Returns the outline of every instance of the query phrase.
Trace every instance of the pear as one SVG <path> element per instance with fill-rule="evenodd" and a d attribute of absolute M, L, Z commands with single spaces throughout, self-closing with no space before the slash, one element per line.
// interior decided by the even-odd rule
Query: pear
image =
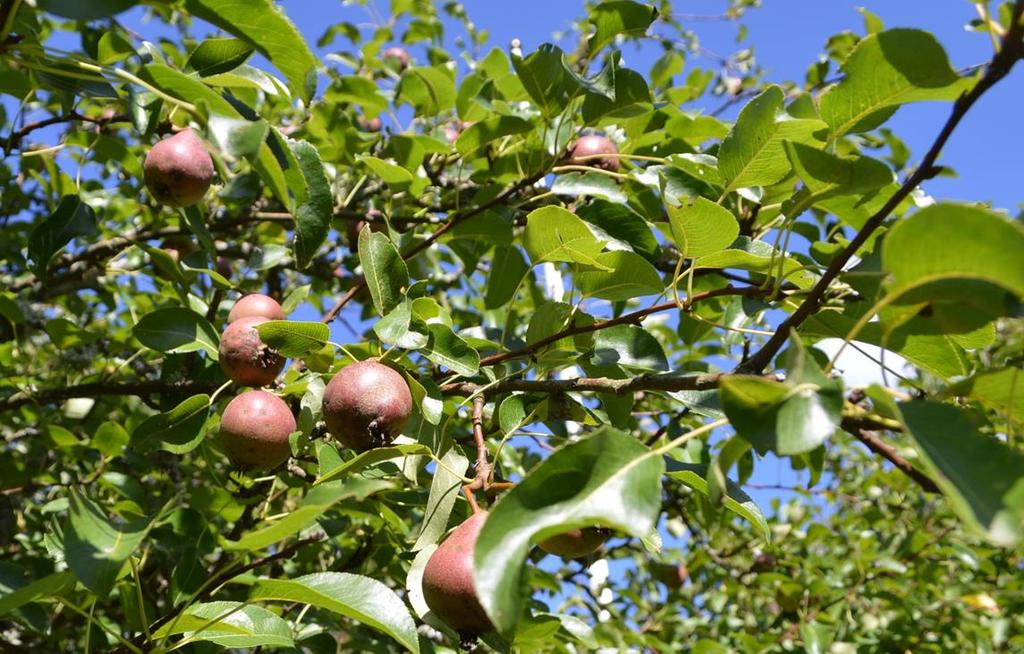
<path fill-rule="evenodd" d="M 262 470 L 273 469 L 288 459 L 291 453 L 288 436 L 297 430 L 295 418 L 286 403 L 277 396 L 262 390 L 253 390 L 238 395 L 227 405 L 221 419 L 219 433 L 225 452 L 232 463 L 237 466 Z"/>
<path fill-rule="evenodd" d="M 144 164 L 144 179 L 147 187 L 152 195 L 158 202 L 171 207 L 185 207 L 194 205 L 201 201 L 210 186 L 214 176 L 214 168 L 212 160 L 204 144 L 191 129 L 184 129 L 176 134 L 155 144 L 147 154 Z"/>
<path fill-rule="evenodd" d="M 565 559 L 575 559 L 591 554 L 601 547 L 609 535 L 609 530 L 598 527 L 589 527 L 581 529 L 573 529 L 549 538 L 539 543 L 538 547 L 545 552 L 559 556 Z"/>
<path fill-rule="evenodd" d="M 458 526 L 440 545 L 428 561 L 423 573 L 422 586 L 425 601 L 433 613 L 461 635 L 479 635 L 495 630 L 480 603 L 475 588 L 473 572 L 473 556 L 478 535 L 488 515 L 487 511 L 480 511 Z"/>
<path fill-rule="evenodd" d="M 334 376 L 325 388 L 323 396 L 323 414 L 329 433 L 346 446 L 357 451 L 362 451 L 386 445 L 403 430 L 411 414 L 413 405 L 411 393 L 403 376 L 392 368 L 373 360 L 365 360 L 345 367 Z"/>
<path fill-rule="evenodd" d="M 228 323 L 247 317 L 261 317 L 271 320 L 285 320 L 285 315 L 281 306 L 278 302 L 269 296 L 257 293 L 253 293 L 244 296 L 235 303 L 228 315 Z"/>
<path fill-rule="evenodd" d="M 568 163 L 575 165 L 594 167 L 614 172 L 619 170 L 620 164 L 618 155 L 618 149 L 611 140 L 604 136 L 598 135 L 587 135 L 578 139 L 572 147 Z M 613 155 L 599 157 L 595 155 Z"/>

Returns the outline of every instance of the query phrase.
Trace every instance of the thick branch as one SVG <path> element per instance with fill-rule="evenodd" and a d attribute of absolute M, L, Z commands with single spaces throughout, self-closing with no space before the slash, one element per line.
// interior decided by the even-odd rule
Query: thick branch
<path fill-rule="evenodd" d="M 0 412 L 12 410 L 27 405 L 43 405 L 61 402 L 68 399 L 81 397 L 92 398 L 102 396 L 144 396 L 156 393 L 171 392 L 179 392 L 196 393 L 211 392 L 217 388 L 217 384 L 207 381 L 187 381 L 173 382 L 161 380 L 148 380 L 139 382 L 94 382 L 66 387 L 43 389 L 35 391 L 21 391 L 0 400 Z"/>
<path fill-rule="evenodd" d="M 1018 0 L 1014 7 L 1011 27 L 1000 50 L 989 64 L 986 73 L 972 89 L 955 101 L 951 114 L 920 165 L 889 200 L 868 220 L 843 251 L 832 260 L 819 280 L 796 310 L 778 326 L 777 330 L 761 348 L 737 369 L 742 372 L 757 373 L 762 372 L 785 343 L 791 331 L 797 328 L 820 308 L 829 286 L 839 275 L 848 262 L 900 203 L 923 181 L 935 176 L 939 171 L 935 164 L 942 149 L 963 117 L 978 99 L 1008 73 L 1024 51 L 1021 40 L 1022 28 L 1020 22 L 1024 0 Z"/>
<path fill-rule="evenodd" d="M 491 395 L 518 391 L 540 393 L 589 392 L 603 392 L 623 395 L 639 391 L 661 391 L 668 392 L 690 390 L 707 390 L 717 388 L 720 380 L 726 373 L 715 373 L 684 376 L 656 375 L 646 375 L 623 379 L 617 379 L 597 377 L 560 380 L 506 380 L 490 385 L 486 385 L 469 382 L 456 382 L 443 385 L 440 390 L 446 394 L 468 396 L 480 392 Z"/>
<path fill-rule="evenodd" d="M 519 349 L 482 358 L 480 366 L 492 366 L 509 360 L 533 355 L 545 347 L 564 338 L 598 331 L 622 324 L 639 324 L 643 318 L 655 313 L 679 307 L 674 301 L 669 301 L 614 318 L 597 322 L 587 325 L 574 325 L 541 340 Z M 766 290 L 755 287 L 737 288 L 730 285 L 722 288 L 696 294 L 686 299 L 687 305 L 716 297 L 736 295 L 754 297 L 765 294 Z"/>

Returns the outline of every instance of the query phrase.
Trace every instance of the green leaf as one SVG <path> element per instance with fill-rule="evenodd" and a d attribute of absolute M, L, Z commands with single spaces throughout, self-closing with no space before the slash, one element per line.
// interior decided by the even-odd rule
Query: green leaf
<path fill-rule="evenodd" d="M 635 438 L 605 426 L 589 437 L 561 448 L 531 471 L 511 490 L 501 496 L 484 524 L 477 541 L 474 562 L 476 590 L 482 605 L 500 633 L 513 634 L 523 599 L 521 581 L 523 564 L 531 544 L 573 528 L 598 525 L 614 528 L 635 537 L 645 537 L 654 528 L 661 505 L 661 476 L 664 470 L 664 461 Z"/>
<path fill-rule="evenodd" d="M 636 252 L 653 262 L 658 258 L 660 248 L 649 223 L 626 205 L 598 199 L 576 209 L 576 214 L 586 222 L 597 227 L 613 239 L 629 246 Z"/>
<path fill-rule="evenodd" d="M 430 117 L 454 108 L 456 92 L 453 70 L 444 65 L 430 66 L 415 66 L 404 71 L 396 90 L 396 105 L 407 104 L 413 107 L 417 116 Z"/>
<path fill-rule="evenodd" d="M 381 95 L 380 90 L 374 81 L 361 76 L 349 75 L 336 78 L 329 89 L 325 93 L 325 100 L 332 103 L 350 102 L 361 107 L 368 116 L 375 116 L 388 108 L 388 100 Z"/>
<path fill-rule="evenodd" d="M 719 171 L 724 181 L 726 191 L 753 186 L 767 186 L 781 181 L 792 170 L 783 148 L 783 141 L 809 143 L 814 141 L 813 132 L 827 128 L 821 120 L 796 118 L 785 112 L 783 107 L 784 93 L 778 86 L 770 86 L 746 105 L 740 113 L 735 124 L 723 141 L 718 154 Z"/>
<path fill-rule="evenodd" d="M 93 436 L 90 442 L 90 446 L 98 451 L 105 456 L 111 457 L 120 455 L 130 441 L 130 436 L 126 430 L 120 425 L 114 422 L 106 421 L 99 426 Z"/>
<path fill-rule="evenodd" d="M 863 195 L 882 188 L 893 182 L 894 175 L 891 169 L 881 161 L 864 156 L 841 158 L 817 148 L 797 143 L 785 142 L 784 147 L 796 173 L 817 201 L 841 195 Z"/>
<path fill-rule="evenodd" d="M 646 259 L 635 253 L 624 251 L 612 251 L 599 254 L 596 259 L 599 264 L 611 270 L 585 271 L 578 274 L 577 281 L 580 291 L 587 297 L 595 297 L 615 301 L 624 301 L 639 297 L 660 294 L 665 288 L 659 273 Z"/>
<path fill-rule="evenodd" d="M 314 524 L 319 517 L 342 501 L 355 498 L 360 501 L 380 491 L 390 488 L 393 484 L 387 480 L 352 477 L 341 482 L 327 483 L 319 483 L 337 476 L 331 472 L 320 480 L 306 495 L 298 506 L 292 509 L 283 517 L 255 527 L 237 541 L 225 541 L 224 548 L 230 551 L 259 551 L 298 533 Z"/>
<path fill-rule="evenodd" d="M 283 356 L 291 358 L 301 357 L 321 349 L 328 343 L 330 336 L 329 326 L 321 322 L 311 322 L 284 320 L 272 320 L 256 326 L 261 341 Z"/>
<path fill-rule="evenodd" d="M 204 426 L 209 415 L 210 397 L 204 393 L 188 398 L 169 411 L 151 416 L 139 424 L 133 432 L 132 439 L 138 449 L 145 451 L 157 448 L 177 454 L 184 454 L 198 446 L 204 435 Z"/>
<path fill-rule="evenodd" d="M 266 137 L 268 130 L 268 124 L 265 120 L 251 121 L 213 114 L 209 119 L 207 125 L 209 135 L 219 150 L 224 154 L 235 159 L 252 156 L 257 154 Z"/>
<path fill-rule="evenodd" d="M 467 155 L 488 144 L 497 142 L 501 138 L 506 136 L 525 133 L 533 130 L 533 122 L 514 116 L 496 116 L 475 123 L 461 133 L 456 142 L 456 149 L 460 154 Z"/>
<path fill-rule="evenodd" d="M 605 244 L 596 238 L 583 221 L 567 210 L 556 206 L 547 206 L 530 212 L 527 217 L 527 225 L 523 238 L 523 244 L 534 265 L 546 261 L 576 262 L 592 266 L 601 270 L 612 271 L 609 267 L 600 263 L 597 258 Z"/>
<path fill-rule="evenodd" d="M 232 38 L 208 38 L 201 42 L 191 53 L 186 65 L 194 70 L 202 77 L 228 72 L 234 69 L 245 62 L 255 49 L 243 40 Z"/>
<path fill-rule="evenodd" d="M 464 340 L 453 332 L 449 326 L 438 323 L 427 324 L 428 342 L 420 351 L 427 359 L 436 364 L 445 367 L 462 376 L 471 376 L 477 373 L 479 369 L 480 358 L 479 353 Z"/>
<path fill-rule="evenodd" d="M 259 579 L 253 587 L 250 596 L 250 600 L 272 600 L 304 603 L 343 615 L 388 635 L 410 651 L 418 654 L 419 646 L 415 623 L 404 603 L 393 591 L 382 583 L 370 578 L 347 573 L 333 572 L 322 572 L 291 579 Z"/>
<path fill-rule="evenodd" d="M 563 62 L 564 52 L 555 45 L 544 43 L 536 51 L 525 58 L 512 54 L 513 67 L 524 88 L 544 116 L 548 118 L 553 117 L 566 108 L 570 100 L 581 92 L 581 86 Z"/>
<path fill-rule="evenodd" d="M 70 570 L 51 574 L 47 576 L 0 595 L 0 616 L 3 616 L 28 604 L 51 597 L 58 596 L 73 589 L 75 585 L 75 576 Z"/>
<path fill-rule="evenodd" d="M 288 144 L 298 163 L 305 185 L 304 201 L 298 204 L 295 211 L 295 227 L 294 248 L 297 265 L 301 268 L 308 266 L 327 237 L 333 212 L 333 195 L 317 148 L 305 141 L 293 141 Z"/>
<path fill-rule="evenodd" d="M 72 488 L 69 494 L 69 505 L 68 518 L 64 531 L 64 557 L 69 567 L 81 583 L 98 596 L 105 597 L 111 592 L 127 559 L 142 542 L 150 529 L 150 520 L 141 519 L 126 523 L 109 519 L 99 506 Z"/>
<path fill-rule="evenodd" d="M 191 310 L 180 307 L 174 307 L 154 311 L 143 316 L 133 328 L 133 334 L 145 347 L 161 352 L 180 353 L 204 350 L 213 358 L 218 357 L 219 337 L 214 328 L 204 317 Z"/>
<path fill-rule="evenodd" d="M 1019 425 L 1024 425 L 1024 375 L 1020 367 L 1009 367 L 997 370 L 985 371 L 953 384 L 943 391 L 944 397 L 969 397 L 978 401 L 993 410 L 1000 412 L 1009 421 L 1015 422 Z"/>
<path fill-rule="evenodd" d="M 726 509 L 748 521 L 759 530 L 761 537 L 767 542 L 771 542 L 771 531 L 768 523 L 759 507 L 740 487 L 731 480 L 727 480 L 724 498 L 724 505 Z M 704 465 L 684 463 L 671 459 L 666 459 L 667 475 L 707 497 L 710 497 L 707 480 L 708 466 Z"/>
<path fill-rule="evenodd" d="M 386 447 L 378 447 L 359 454 L 353 458 L 332 469 L 326 474 L 317 480 L 318 485 L 338 478 L 354 474 L 374 465 L 393 459 L 411 456 L 428 455 L 432 453 L 431 449 L 425 445 L 418 443 L 408 443 Z"/>
<path fill-rule="evenodd" d="M 115 31 L 110 31 L 103 34 L 97 45 L 97 60 L 100 64 L 107 65 L 121 61 L 135 54 L 135 50 L 131 43 L 126 40 L 121 34 Z"/>
<path fill-rule="evenodd" d="M 154 63 L 143 66 L 140 70 L 139 75 L 142 79 L 175 98 L 191 103 L 205 102 L 212 113 L 235 118 L 242 118 L 238 110 L 219 93 L 201 80 L 195 77 L 187 75 L 164 64 Z"/>
<path fill-rule="evenodd" d="M 408 298 L 403 298 L 401 302 L 390 312 L 374 324 L 373 329 L 382 342 L 388 344 L 393 344 L 406 349 L 420 349 L 428 343 L 428 335 L 419 330 L 423 329 L 417 324 L 414 330 L 413 324 L 412 305 Z"/>
<path fill-rule="evenodd" d="M 85 3 L 74 0 L 40 0 L 38 4 L 39 8 L 55 15 L 81 21 L 88 21 L 113 16 L 126 10 L 136 5 L 138 0 L 91 0 Z"/>
<path fill-rule="evenodd" d="M 811 451 L 821 445 L 827 437 L 833 434 L 840 421 L 844 398 L 842 380 L 827 378 L 813 358 L 808 355 L 797 337 L 792 339 L 786 358 L 787 379 L 782 383 L 751 376 L 726 376 L 719 382 L 723 410 L 738 434 L 749 442 L 762 454 L 770 450 L 781 456 L 789 456 Z"/>
<path fill-rule="evenodd" d="M 417 178 L 408 170 L 394 163 L 375 157 L 366 155 L 362 155 L 357 158 L 368 166 L 376 177 L 380 178 L 397 192 L 408 190 L 413 185 Z"/>
<path fill-rule="evenodd" d="M 1024 268 L 1021 264 L 1021 254 L 1024 250 L 1024 226 L 993 211 L 978 206 L 944 203 L 927 207 L 898 222 L 886 235 L 882 252 L 882 267 L 892 275 L 888 289 L 890 295 L 901 295 L 919 289 L 905 301 L 917 301 L 923 296 L 930 299 L 929 287 L 936 288 L 938 299 L 948 298 L 952 289 L 947 280 L 976 280 L 1006 289 L 1019 297 L 1024 297 Z M 975 291 L 974 287 L 967 287 L 968 296 Z"/>
<path fill-rule="evenodd" d="M 484 300 L 485 309 L 494 309 L 506 305 L 514 296 L 516 291 L 529 272 L 530 267 L 525 257 L 517 247 L 499 245 L 495 249 L 491 262 L 491 268 Z"/>
<path fill-rule="evenodd" d="M 189 605 L 179 616 L 159 629 L 153 635 L 155 639 L 185 633 L 190 640 L 208 641 L 225 648 L 280 647 L 294 647 L 289 623 L 266 608 L 228 600 Z"/>
<path fill-rule="evenodd" d="M 420 530 L 412 550 L 419 551 L 438 542 L 446 530 L 450 515 L 460 494 L 463 483 L 462 478 L 468 467 L 468 459 L 453 446 L 441 459 L 441 463 L 437 465 L 432 478 L 428 497 Z"/>
<path fill-rule="evenodd" d="M 616 365 L 628 368 L 657 371 L 665 371 L 669 369 L 667 358 L 661 345 L 652 335 L 641 327 L 634 325 L 617 325 L 601 330 L 594 334 L 593 354 L 590 363 L 601 366 Z"/>
<path fill-rule="evenodd" d="M 318 61 L 301 34 L 278 6 L 269 0 L 256 0 L 240 3 L 235 0 L 187 0 L 186 6 L 191 13 L 243 40 L 266 57 L 285 76 L 294 95 L 308 103 L 315 93 Z"/>
<path fill-rule="evenodd" d="M 761 241 L 752 241 L 745 237 L 739 237 L 730 248 L 705 255 L 695 260 L 693 264 L 694 269 L 709 268 L 713 269 L 726 268 L 736 268 L 761 273 L 773 273 L 778 270 L 780 263 L 778 253 L 773 259 L 772 246 Z M 806 276 L 794 274 L 802 267 L 796 259 L 787 256 L 782 263 L 783 273 L 787 281 L 802 287 L 810 286 L 811 280 Z"/>
<path fill-rule="evenodd" d="M 658 17 L 658 12 L 655 7 L 628 0 L 610 0 L 600 4 L 593 9 L 590 14 L 590 22 L 594 24 L 596 30 L 588 39 L 588 51 L 593 54 L 613 41 L 619 34 L 631 37 L 643 36 L 651 24 Z"/>
<path fill-rule="evenodd" d="M 359 234 L 358 245 L 358 252 L 363 271 L 372 300 L 378 313 L 383 316 L 396 307 L 404 298 L 404 291 L 409 281 L 408 269 L 397 249 L 386 235 L 374 232 L 366 225 Z"/>
<path fill-rule="evenodd" d="M 834 139 L 851 131 L 861 132 L 873 129 L 885 121 L 902 104 L 919 101 L 938 100 L 955 100 L 973 81 L 959 78 L 951 68 L 945 51 L 932 35 L 923 31 L 911 29 L 892 29 L 884 32 L 869 35 L 860 41 L 840 68 L 845 77 L 836 85 L 825 92 L 820 99 L 820 112 L 823 119 L 831 127 Z"/>
<path fill-rule="evenodd" d="M 1021 541 L 1024 524 L 1024 455 L 991 436 L 980 433 L 968 414 L 954 406 L 931 401 L 900 402 L 899 410 L 907 427 L 935 480 L 959 517 L 993 544 L 1012 548 Z"/>
<path fill-rule="evenodd" d="M 612 202 L 621 203 L 626 202 L 627 197 L 615 179 L 603 174 L 593 172 L 562 172 L 556 177 L 551 188 L 552 193 L 571 197 L 584 196 L 595 197 Z"/>
<path fill-rule="evenodd" d="M 28 253 L 33 262 L 36 276 L 41 280 L 45 280 L 48 268 L 55 255 L 74 238 L 94 234 L 98 226 L 95 212 L 76 195 L 64 195 L 53 213 L 34 227 L 28 238 Z"/>
<path fill-rule="evenodd" d="M 626 68 L 612 67 L 613 81 L 613 93 L 611 99 L 604 94 L 587 93 L 582 108 L 582 119 L 585 124 L 594 124 L 602 118 L 628 118 L 649 113 L 653 107 L 651 94 L 644 77 L 635 71 Z"/>
<path fill-rule="evenodd" d="M 666 205 L 675 242 L 683 258 L 697 259 L 702 256 L 715 253 L 725 249 L 735 241 L 739 233 L 739 226 L 733 214 L 727 209 L 711 201 L 701 197 L 695 197 L 690 201 L 684 200 L 681 206 Z"/>

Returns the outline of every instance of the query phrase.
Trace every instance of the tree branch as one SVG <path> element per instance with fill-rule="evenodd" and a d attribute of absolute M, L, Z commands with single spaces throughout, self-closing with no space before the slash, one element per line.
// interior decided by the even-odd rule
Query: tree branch
<path fill-rule="evenodd" d="M 596 322 L 589 325 L 575 325 L 519 349 L 482 358 L 480 362 L 481 367 L 495 365 L 509 360 L 533 355 L 545 347 L 564 338 L 598 331 L 621 324 L 639 324 L 643 318 L 655 313 L 678 308 L 676 301 L 667 301 L 615 318 Z M 685 300 L 689 306 L 696 302 L 718 297 L 736 295 L 750 297 L 755 297 L 766 294 L 767 290 L 756 287 L 738 288 L 729 286 L 695 294 Z"/>
<path fill-rule="evenodd" d="M 148 380 L 139 382 L 94 382 L 65 387 L 42 389 L 35 391 L 21 391 L 0 400 L 0 412 L 8 411 L 27 405 L 40 405 L 51 404 L 73 398 L 85 397 L 92 398 L 103 396 L 144 396 L 156 393 L 171 392 L 181 392 L 194 393 L 211 392 L 217 388 L 218 384 L 208 381 L 183 381 Z"/>
<path fill-rule="evenodd" d="M 466 382 L 454 382 L 440 386 L 443 394 L 469 396 L 481 392 L 485 395 L 493 395 L 518 391 L 539 393 L 592 392 L 603 392 L 624 395 L 638 391 L 663 391 L 668 392 L 690 390 L 707 390 L 717 388 L 720 380 L 729 373 L 715 373 L 683 376 L 667 375 L 643 375 L 625 379 L 617 379 L 598 377 L 550 380 L 531 380 L 511 379 L 488 385 Z"/>
<path fill-rule="evenodd" d="M 121 114 L 105 117 L 91 117 L 82 115 L 75 111 L 72 111 L 64 114 L 28 123 L 18 130 L 12 132 L 5 140 L 4 150 L 6 155 L 20 145 L 22 140 L 34 131 L 57 124 L 79 121 L 91 123 L 101 126 L 114 122 L 131 122 L 131 117 Z"/>
<path fill-rule="evenodd" d="M 967 93 L 959 97 L 954 104 L 951 114 L 919 166 L 888 201 L 873 215 L 869 218 L 843 251 L 832 260 L 820 279 L 793 313 L 779 325 L 775 332 L 755 354 L 737 368 L 740 372 L 757 373 L 763 371 L 787 340 L 791 331 L 797 328 L 820 308 L 829 286 L 839 275 L 847 263 L 881 225 L 893 210 L 922 182 L 935 176 L 940 170 L 935 164 L 943 147 L 963 117 L 978 99 L 1008 73 L 1024 51 L 1021 40 L 1022 32 L 1021 15 L 1024 8 L 1024 0 L 1017 0 L 1014 7 L 1011 26 L 1003 42 L 1003 46 L 990 62 L 982 79 Z"/>
<path fill-rule="evenodd" d="M 480 512 L 480 508 L 474 496 L 474 491 L 488 489 L 493 466 L 489 463 L 488 454 L 483 428 L 483 411 L 485 403 L 484 395 L 479 395 L 474 398 L 473 407 L 473 436 L 477 451 L 477 457 L 475 467 L 475 477 L 471 483 L 463 486 L 463 491 L 474 513 Z"/>
<path fill-rule="evenodd" d="M 918 484 L 921 488 L 927 492 L 937 493 L 941 492 L 935 481 L 919 470 L 909 461 L 897 453 L 894 447 L 880 439 L 876 433 L 865 428 L 863 423 L 855 418 L 844 418 L 842 422 L 842 428 L 860 441 L 871 451 L 883 457 Z"/>

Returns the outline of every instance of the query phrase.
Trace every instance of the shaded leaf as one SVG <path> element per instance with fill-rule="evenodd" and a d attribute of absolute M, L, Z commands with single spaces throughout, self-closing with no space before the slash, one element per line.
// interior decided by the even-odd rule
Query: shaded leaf
<path fill-rule="evenodd" d="M 250 594 L 250 600 L 269 600 L 299 602 L 344 615 L 365 625 L 389 635 L 410 651 L 418 654 L 419 646 L 415 624 L 404 603 L 393 591 L 382 583 L 370 578 L 347 573 L 333 572 L 324 572 L 307 575 L 293 579 L 258 579 Z"/>
<path fill-rule="evenodd" d="M 981 433 L 967 414 L 953 406 L 932 401 L 900 402 L 899 410 L 906 425 L 933 476 L 959 517 L 995 545 L 1011 547 L 1019 543 L 1024 532 L 1024 455 L 992 437 Z"/>

